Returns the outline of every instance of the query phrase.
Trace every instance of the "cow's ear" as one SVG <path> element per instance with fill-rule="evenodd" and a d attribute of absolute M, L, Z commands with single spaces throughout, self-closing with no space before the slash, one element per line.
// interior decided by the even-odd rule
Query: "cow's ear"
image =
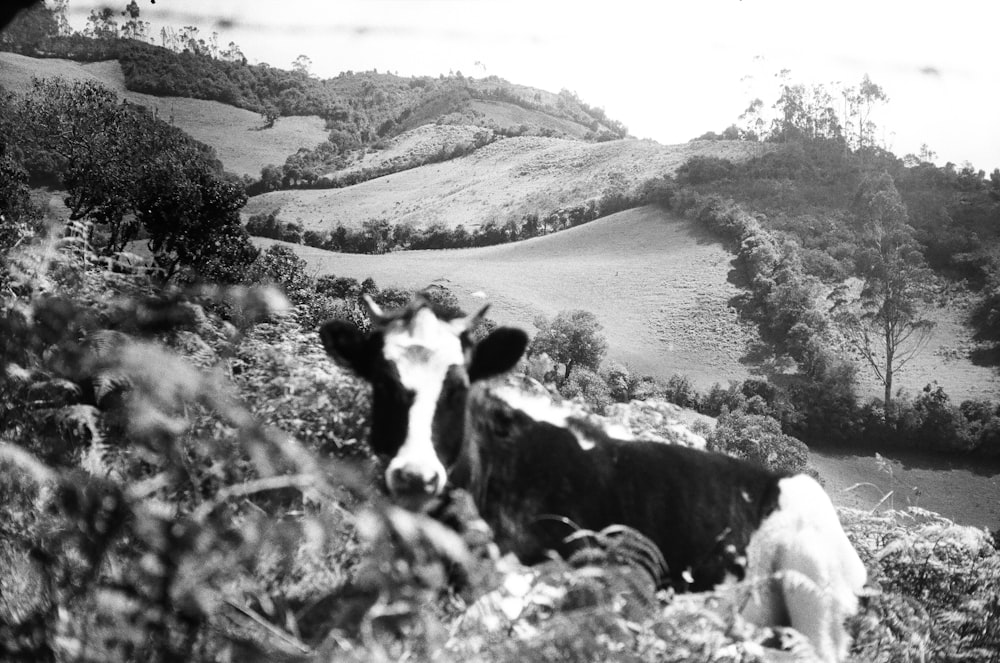
<path fill-rule="evenodd" d="M 470 364 L 468 371 L 470 382 L 490 378 L 510 370 L 517 364 L 524 352 L 528 342 L 528 336 L 524 331 L 514 328 L 502 327 L 494 330 L 474 347 Z"/>
<path fill-rule="evenodd" d="M 326 352 L 336 361 L 350 368 L 360 376 L 364 378 L 370 378 L 374 361 L 371 339 L 354 324 L 348 321 L 340 320 L 332 320 L 323 324 L 318 331 Z"/>

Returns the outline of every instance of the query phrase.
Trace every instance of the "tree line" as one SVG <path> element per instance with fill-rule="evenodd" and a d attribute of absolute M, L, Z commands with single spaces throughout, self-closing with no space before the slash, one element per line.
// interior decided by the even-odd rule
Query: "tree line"
<path fill-rule="evenodd" d="M 599 197 L 578 205 L 559 208 L 546 214 L 527 213 L 519 220 L 511 218 L 503 222 L 491 221 L 471 230 L 460 224 L 453 227 L 437 222 L 421 229 L 405 223 L 395 224 L 384 218 L 370 219 L 363 222 L 360 228 L 349 228 L 339 223 L 330 231 L 304 230 L 300 223 L 281 221 L 279 209 L 253 215 L 247 221 L 246 227 L 248 234 L 335 251 L 349 253 L 379 254 L 400 250 L 445 249 L 483 247 L 530 239 L 587 223 L 614 213 L 646 204 L 652 200 L 649 193 L 641 189 L 636 191 L 609 190 Z"/>

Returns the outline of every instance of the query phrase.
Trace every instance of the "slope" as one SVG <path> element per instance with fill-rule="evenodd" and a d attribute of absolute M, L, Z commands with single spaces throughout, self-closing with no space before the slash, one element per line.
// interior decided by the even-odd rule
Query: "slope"
<path fill-rule="evenodd" d="M 678 220 L 657 208 L 646 207 L 624 212 L 558 233 L 514 244 L 468 250 L 399 252 L 378 256 L 333 253 L 298 245 L 288 245 L 309 262 L 310 272 L 360 278 L 372 276 L 380 286 L 419 288 L 435 283 L 449 287 L 467 311 L 491 303 L 490 316 L 501 323 L 533 329 L 532 321 L 538 314 L 552 316 L 563 309 L 587 309 L 599 317 L 610 346 L 607 362 L 624 362 L 637 371 L 664 376 L 683 372 L 703 389 L 718 381 L 747 378 L 747 370 L 740 362 L 749 331 L 741 327 L 726 301 L 738 292 L 727 280 L 732 255 L 686 220 Z M 259 239 L 262 246 L 273 242 Z M 486 293 L 483 299 L 473 293 Z"/>
<path fill-rule="evenodd" d="M 276 191 L 251 198 L 244 211 L 248 216 L 280 209 L 281 221 L 301 223 L 304 229 L 326 232 L 338 224 L 359 228 L 364 221 L 377 218 L 424 227 L 437 223 L 452 227 L 462 224 L 472 228 L 493 221 L 519 220 L 527 213 L 547 214 L 563 206 L 578 205 L 609 190 L 633 186 L 647 179 L 671 172 L 693 155 L 717 156 L 737 160 L 750 157 L 752 148 L 745 143 L 718 141 L 700 141 L 666 147 L 650 140 L 622 140 L 594 143 L 544 137 L 518 137 L 498 141 L 463 157 L 415 168 L 340 189 Z"/>
<path fill-rule="evenodd" d="M 265 165 L 283 163 L 286 157 L 302 146 L 312 147 L 326 139 L 325 123 L 317 116 L 279 118 L 272 129 L 261 130 L 262 122 L 260 114 L 218 102 L 177 97 L 159 97 L 126 90 L 124 75 L 117 61 L 81 63 L 68 60 L 31 58 L 12 53 L 0 52 L 0 86 L 15 92 L 30 89 L 32 78 L 61 77 L 68 80 L 93 80 L 107 86 L 132 103 L 149 108 L 196 139 L 213 147 L 226 170 L 239 175 L 258 176 Z"/>

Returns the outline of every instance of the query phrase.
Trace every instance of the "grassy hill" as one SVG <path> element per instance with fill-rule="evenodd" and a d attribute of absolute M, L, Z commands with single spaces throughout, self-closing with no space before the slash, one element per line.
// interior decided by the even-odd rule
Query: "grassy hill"
<path fill-rule="evenodd" d="M 587 309 L 598 316 L 610 346 L 607 362 L 623 362 L 640 372 L 665 377 L 678 373 L 687 375 L 701 388 L 747 378 L 753 368 L 740 361 L 754 332 L 739 323 L 728 301 L 740 292 L 729 280 L 733 255 L 690 221 L 679 219 L 653 206 L 618 213 L 582 226 L 522 242 L 491 247 L 442 251 L 408 251 L 377 255 L 343 254 L 289 244 L 308 263 L 310 273 L 375 279 L 377 285 L 419 288 L 438 283 L 451 289 L 468 311 L 490 301 L 492 318 L 532 330 L 532 320 L 539 314 L 551 316 L 564 309 Z M 897 385 L 915 393 L 935 379 L 957 401 L 988 397 L 1000 390 L 1000 381 L 992 368 L 974 365 L 967 356 L 954 350 L 971 338 L 971 331 L 960 323 L 962 311 L 954 307 L 940 307 L 932 312 L 939 323 L 926 349 L 898 376 Z M 878 396 L 881 388 L 867 373 L 861 372 L 859 391 L 865 396 Z M 261 245 L 271 245 L 273 240 L 255 240 Z"/>
<path fill-rule="evenodd" d="M 608 360 L 625 362 L 637 370 L 667 376 L 676 372 L 689 375 L 697 384 L 707 387 L 716 381 L 745 378 L 748 373 L 739 360 L 749 334 L 737 321 L 727 302 L 738 290 L 726 281 L 732 255 L 690 223 L 672 217 L 655 208 L 647 207 L 616 214 L 560 233 L 508 245 L 465 250 L 396 252 L 380 256 L 338 254 L 296 245 L 292 247 L 308 261 L 310 272 L 360 278 L 372 276 L 380 286 L 422 287 L 435 283 L 449 287 L 466 310 L 491 302 L 490 316 L 502 323 L 533 329 L 532 320 L 539 314 L 551 316 L 564 309 L 583 308 L 595 313 L 603 325 L 610 347 Z"/>
<path fill-rule="evenodd" d="M 266 213 L 279 208 L 281 221 L 301 223 L 305 230 L 329 231 L 337 224 L 359 228 L 364 221 L 378 217 L 423 228 L 437 222 L 452 227 L 463 224 L 469 229 L 493 221 L 519 220 L 526 213 L 548 213 L 561 207 L 579 204 L 610 189 L 633 186 L 649 178 L 672 172 L 691 156 L 700 155 L 740 160 L 750 157 L 753 146 L 743 143 L 720 141 L 700 141 L 667 147 L 650 140 L 626 140 L 592 143 L 563 139 L 528 136 L 500 140 L 464 157 L 412 169 L 341 189 L 295 190 L 276 191 L 251 198 L 244 210 L 247 215 Z M 411 137 L 418 135 L 440 147 L 442 132 L 456 132 L 456 127 L 424 127 L 396 139 L 406 146 L 421 142 Z"/>
<path fill-rule="evenodd" d="M 284 162 L 285 158 L 303 146 L 312 147 L 327 138 L 323 120 L 316 116 L 279 117 L 273 128 L 261 130 L 263 122 L 258 113 L 213 101 L 176 97 L 161 97 L 129 91 L 125 88 L 125 78 L 118 61 L 83 63 L 68 60 L 31 58 L 12 53 L 0 52 L 0 85 L 13 92 L 30 88 L 32 78 L 61 77 L 68 80 L 95 80 L 112 89 L 129 102 L 155 109 L 159 117 L 177 126 L 196 139 L 213 147 L 227 171 L 258 177 L 264 165 Z"/>

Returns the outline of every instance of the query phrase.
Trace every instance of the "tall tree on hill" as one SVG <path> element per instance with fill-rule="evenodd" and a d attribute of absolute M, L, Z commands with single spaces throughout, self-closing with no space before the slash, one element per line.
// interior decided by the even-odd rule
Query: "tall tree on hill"
<path fill-rule="evenodd" d="M 123 39 L 129 39 L 143 41 L 149 41 L 150 22 L 140 20 L 140 9 L 136 0 L 132 0 L 121 14 L 127 18 L 121 28 L 121 35 Z"/>
<path fill-rule="evenodd" d="M 924 349 L 934 323 L 923 316 L 922 305 L 928 299 L 933 275 L 927 267 L 912 227 L 908 224 L 907 211 L 890 175 L 883 173 L 862 182 L 852 208 L 856 219 L 859 248 L 857 263 L 861 286 L 860 292 L 850 297 L 843 288 L 837 294 L 837 319 L 849 340 L 884 387 L 884 400 L 887 405 L 892 401 L 894 376 Z"/>
<path fill-rule="evenodd" d="M 114 18 L 115 12 L 111 7 L 103 7 L 99 9 L 93 9 L 87 19 L 87 25 L 84 31 L 84 35 L 96 39 L 117 39 L 119 30 L 117 22 Z"/>
<path fill-rule="evenodd" d="M 855 137 L 854 146 L 859 152 L 874 145 L 874 137 L 877 126 L 872 118 L 873 111 L 877 106 L 887 103 L 889 99 L 884 90 L 865 74 L 862 81 L 858 87 L 845 87 L 840 91 L 845 101 L 845 120 L 850 136 L 852 128 Z"/>

